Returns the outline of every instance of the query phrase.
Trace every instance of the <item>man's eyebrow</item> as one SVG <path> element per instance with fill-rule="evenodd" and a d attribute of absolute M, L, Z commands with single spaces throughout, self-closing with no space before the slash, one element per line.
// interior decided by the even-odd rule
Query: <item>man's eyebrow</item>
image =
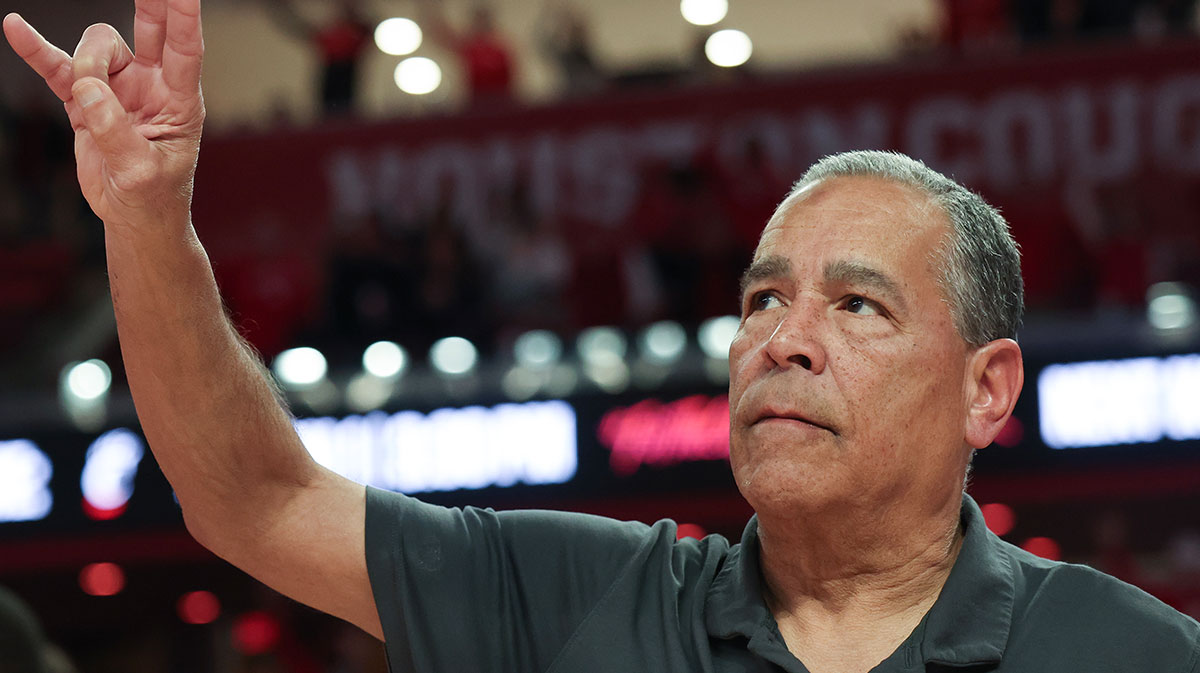
<path fill-rule="evenodd" d="M 740 281 L 740 295 L 744 296 L 747 289 L 756 282 L 764 279 L 785 277 L 791 274 L 791 263 L 786 257 L 771 255 L 754 261 L 744 272 Z"/>
<path fill-rule="evenodd" d="M 839 283 L 870 288 L 885 294 L 894 303 L 902 310 L 906 307 L 903 294 L 898 283 L 885 273 L 867 265 L 857 262 L 842 260 L 827 264 L 824 270 L 824 278 L 827 283 Z"/>

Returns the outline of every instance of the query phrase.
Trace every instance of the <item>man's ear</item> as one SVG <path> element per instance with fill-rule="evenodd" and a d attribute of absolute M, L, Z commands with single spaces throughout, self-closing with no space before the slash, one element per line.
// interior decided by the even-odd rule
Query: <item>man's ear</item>
<path fill-rule="evenodd" d="M 1002 430 L 1011 414 L 1023 386 L 1024 377 L 1022 352 L 1016 341 L 1007 338 L 995 340 L 977 349 L 970 357 L 967 369 L 965 440 L 970 447 L 978 449 L 987 447 Z"/>

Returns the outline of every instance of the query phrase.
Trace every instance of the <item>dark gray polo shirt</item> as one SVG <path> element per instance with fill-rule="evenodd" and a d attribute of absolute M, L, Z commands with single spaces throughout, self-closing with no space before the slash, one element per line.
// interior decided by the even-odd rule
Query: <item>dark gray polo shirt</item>
<path fill-rule="evenodd" d="M 748 523 L 739 545 L 717 536 L 677 541 L 675 524 L 665 520 L 649 526 L 584 515 L 541 511 L 504 512 L 437 507 L 400 495 L 368 488 L 366 528 L 367 562 L 392 672 L 467 672 L 592 673 L 807 672 L 802 663 L 790 654 L 762 597 L 755 518 Z M 975 501 L 965 496 L 961 515 L 966 540 L 939 599 L 909 637 L 874 672 L 950 671 L 1019 673 L 1132 672 L 1200 673 L 1200 625 L 1136 588 L 1086 567 L 1042 560 L 1001 540 L 987 530 Z"/>

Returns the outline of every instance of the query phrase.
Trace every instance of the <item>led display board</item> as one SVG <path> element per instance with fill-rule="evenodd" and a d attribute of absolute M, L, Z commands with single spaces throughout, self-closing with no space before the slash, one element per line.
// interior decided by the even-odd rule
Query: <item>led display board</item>
<path fill-rule="evenodd" d="M 300 418 L 294 425 L 317 462 L 360 483 L 413 494 L 439 504 L 567 506 L 576 501 L 691 493 L 733 493 L 734 487 L 728 464 L 728 398 L 721 390 L 682 390 L 657 394 L 594 395 L 575 398 L 427 410 L 384 410 L 363 414 Z M 1200 455 L 1200 354 L 1028 365 L 1030 382 L 998 446 L 976 455 L 974 475 L 1035 474 L 1046 468 L 1077 469 L 1099 464 L 1146 465 Z M 61 429 L 0 437 L 0 539 L 182 525 L 173 494 L 136 427 L 117 427 L 95 435 Z"/>
<path fill-rule="evenodd" d="M 1056 449 L 1092 447 L 1155 442 L 1163 440 L 1182 441 L 1200 439 L 1200 353 L 1167 357 L 1147 357 L 1113 360 L 1052 364 L 1043 369 L 1038 378 L 1039 420 L 1042 440 L 1048 447 Z"/>

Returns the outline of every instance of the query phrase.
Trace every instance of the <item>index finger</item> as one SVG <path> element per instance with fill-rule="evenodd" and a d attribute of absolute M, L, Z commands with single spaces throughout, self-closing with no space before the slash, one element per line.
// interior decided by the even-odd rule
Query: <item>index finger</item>
<path fill-rule="evenodd" d="M 64 102 L 71 100 L 72 96 L 71 88 L 74 81 L 71 57 L 62 50 L 56 47 L 49 42 L 18 14 L 10 13 L 3 19 L 3 29 L 9 43 L 17 54 L 39 75 L 43 78 L 57 97 Z"/>
<path fill-rule="evenodd" d="M 167 0 L 165 45 L 162 58 L 164 80 L 173 93 L 186 95 L 195 95 L 199 90 L 204 47 L 201 27 L 200 0 Z"/>

